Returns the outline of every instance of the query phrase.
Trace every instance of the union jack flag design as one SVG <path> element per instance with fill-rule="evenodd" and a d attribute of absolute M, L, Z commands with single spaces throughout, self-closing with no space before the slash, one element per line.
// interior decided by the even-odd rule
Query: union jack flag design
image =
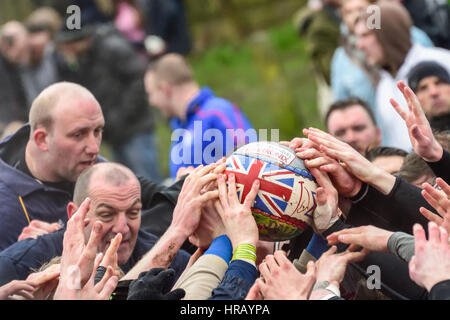
<path fill-rule="evenodd" d="M 234 154 L 227 159 L 227 173 L 234 173 L 236 180 L 236 185 L 239 199 L 241 203 L 243 202 L 250 191 L 252 184 L 256 179 L 260 180 L 260 189 L 256 198 L 253 209 L 268 214 L 272 215 L 274 219 L 281 220 L 304 230 L 306 226 L 311 224 L 312 218 L 312 213 L 316 206 L 315 195 L 316 184 L 306 175 L 304 176 L 286 168 L 281 167 L 276 164 L 246 155 Z"/>

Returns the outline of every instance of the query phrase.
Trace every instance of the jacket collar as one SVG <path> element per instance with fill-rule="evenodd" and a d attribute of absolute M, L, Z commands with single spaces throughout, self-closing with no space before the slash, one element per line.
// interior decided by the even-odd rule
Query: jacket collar
<path fill-rule="evenodd" d="M 213 91 L 209 88 L 205 86 L 201 88 L 197 96 L 193 98 L 193 99 L 188 105 L 186 112 L 186 117 L 184 121 L 181 121 L 181 120 L 177 118 L 173 118 L 170 122 L 173 129 L 181 128 L 186 126 L 187 123 L 189 123 L 191 117 L 205 102 L 207 100 L 214 96 L 214 95 Z"/>
<path fill-rule="evenodd" d="M 23 152 L 28 141 L 30 130 L 30 125 L 26 124 L 15 133 L 13 135 L 9 136 L 0 142 L 0 180 L 19 195 L 24 197 L 38 190 L 61 192 L 67 194 L 65 191 L 48 186 L 36 179 L 11 166 L 11 164 L 7 161 L 18 152 Z"/>

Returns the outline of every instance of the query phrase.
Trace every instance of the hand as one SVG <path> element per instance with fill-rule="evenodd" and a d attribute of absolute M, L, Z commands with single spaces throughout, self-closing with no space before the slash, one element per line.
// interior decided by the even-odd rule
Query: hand
<path fill-rule="evenodd" d="M 181 234 L 187 238 L 196 230 L 200 221 L 202 207 L 210 200 L 212 200 L 218 197 L 218 191 L 216 190 L 207 191 L 203 190 L 209 183 L 217 179 L 217 174 L 212 171 L 218 167 L 218 164 L 214 163 L 206 166 L 198 166 L 185 180 L 177 201 L 177 203 L 173 213 L 171 228 L 175 228 L 179 234 Z"/>
<path fill-rule="evenodd" d="M 13 300 L 20 299 L 21 296 L 23 299 L 34 300 L 33 292 L 35 289 L 35 284 L 31 281 L 26 280 L 22 281 L 18 280 L 14 280 L 0 287 L 0 300 Z"/>
<path fill-rule="evenodd" d="M 181 180 L 180 179 L 180 178 L 187 174 L 190 174 L 195 168 L 193 166 L 190 166 L 186 167 L 180 167 L 177 172 L 176 175 L 175 181 Z"/>
<path fill-rule="evenodd" d="M 31 282 L 35 284 L 35 289 L 33 293 L 35 300 L 51 300 L 54 293 L 57 287 L 59 282 L 60 270 L 60 263 L 56 263 L 46 267 L 43 271 L 31 273 L 26 280 Z"/>
<path fill-rule="evenodd" d="M 51 223 L 51 224 L 43 221 L 37 220 L 32 220 L 28 226 L 24 228 L 23 229 L 21 234 L 19 235 L 18 240 L 19 241 L 29 238 L 31 238 L 35 239 L 39 236 L 46 234 L 52 233 L 62 228 L 60 224 L 56 223 Z"/>
<path fill-rule="evenodd" d="M 255 247 L 259 237 L 259 232 L 254 218 L 251 211 L 251 208 L 254 202 L 259 189 L 260 184 L 259 180 L 255 180 L 250 191 L 244 200 L 243 204 L 240 203 L 237 194 L 234 174 L 230 173 L 228 177 L 228 189 L 225 183 L 225 179 L 223 175 L 219 175 L 218 179 L 219 197 L 219 201 L 215 201 L 215 207 L 221 218 L 226 230 L 226 232 L 233 246 L 233 251 L 241 243 L 251 244 Z"/>
<path fill-rule="evenodd" d="M 442 178 L 437 178 L 436 181 L 437 185 L 440 187 L 441 191 L 437 190 L 428 183 L 424 183 L 422 186 L 422 194 L 426 201 L 434 208 L 435 208 L 439 215 L 438 215 L 423 207 L 419 209 L 420 213 L 425 216 L 429 220 L 435 222 L 437 225 L 443 227 L 450 234 L 450 187 Z"/>
<path fill-rule="evenodd" d="M 344 277 L 346 268 L 349 263 L 363 260 L 369 251 L 366 248 L 359 252 L 353 252 L 349 249 L 341 253 L 335 254 L 337 247 L 333 245 L 327 252 L 323 253 L 319 260 L 316 263 L 316 276 L 317 282 L 327 281 L 331 284 L 333 284 L 338 288 Z"/>
<path fill-rule="evenodd" d="M 291 141 L 281 141 L 280 144 L 290 148 L 296 152 L 300 149 L 316 149 L 318 150 L 319 148 L 315 143 L 305 138 L 294 137 Z"/>
<path fill-rule="evenodd" d="M 170 292 L 169 292 L 173 284 L 175 276 L 175 271 L 172 269 L 154 268 L 149 271 L 141 273 L 137 279 L 132 281 L 130 285 L 127 300 L 181 300 L 185 295 L 185 291 L 182 289 L 176 289 Z"/>
<path fill-rule="evenodd" d="M 317 206 L 313 214 L 313 228 L 316 233 L 322 233 L 330 227 L 337 221 L 338 217 L 337 213 L 338 211 L 338 194 L 331 181 L 327 174 L 323 172 L 316 168 L 311 168 L 311 173 L 316 179 L 319 185 L 316 191 Z"/>
<path fill-rule="evenodd" d="M 90 235 L 87 245 L 85 244 L 84 229 L 88 222 L 85 218 L 88 211 L 89 211 L 91 199 L 86 198 L 82 203 L 76 212 L 67 223 L 67 228 L 64 234 L 63 245 L 63 251 L 61 259 L 61 280 L 67 278 L 69 270 L 77 269 L 80 272 L 77 286 L 82 287 L 89 278 L 91 274 L 95 258 L 97 254 L 97 249 L 102 237 L 103 224 L 99 221 L 95 222 Z"/>
<path fill-rule="evenodd" d="M 359 246 L 371 251 L 388 252 L 387 244 L 390 237 L 392 236 L 393 232 L 389 231 L 373 226 L 363 226 L 359 227 L 346 229 L 333 233 L 327 237 L 328 245 L 334 245 L 339 242 L 355 246 Z"/>
<path fill-rule="evenodd" d="M 402 93 L 408 105 L 409 113 L 403 110 L 395 100 L 391 98 L 390 103 L 405 122 L 407 127 L 411 143 L 415 152 L 426 161 L 431 162 L 439 161 L 442 157 L 443 153 L 443 149 L 433 135 L 432 130 L 423 110 L 419 100 L 412 90 L 402 81 L 397 82 L 397 86 Z"/>
<path fill-rule="evenodd" d="M 194 245 L 202 250 L 206 250 L 210 245 L 213 240 L 217 237 L 226 233 L 226 231 L 221 219 L 221 218 L 216 209 L 213 200 L 209 200 L 202 208 L 202 212 L 200 222 L 197 228 L 193 234 L 189 237 L 189 241 Z"/>
<path fill-rule="evenodd" d="M 100 264 L 100 266 L 107 268 L 109 266 L 113 267 L 114 273 L 115 275 L 119 276 L 120 274 L 120 270 L 118 264 L 118 256 L 117 252 L 119 248 L 120 244 L 122 240 L 122 234 L 118 233 L 111 241 Z"/>
<path fill-rule="evenodd" d="M 322 171 L 328 173 L 339 194 L 345 197 L 351 197 L 356 195 L 361 188 L 362 184 L 360 180 L 355 177 L 344 168 L 334 159 L 319 151 L 317 146 L 318 149 L 313 148 L 305 149 L 303 148 L 297 149 L 296 154 L 299 158 L 303 159 L 306 167 L 310 170 L 313 168 L 318 168 Z"/>
<path fill-rule="evenodd" d="M 448 240 L 448 234 L 446 230 L 433 222 L 429 222 L 428 226 L 429 234 L 429 240 L 427 241 L 424 229 L 419 224 L 415 224 L 413 229 L 415 240 L 415 254 L 409 264 L 409 271 L 411 279 L 420 286 L 425 288 L 429 292 L 434 285 L 441 281 L 450 279 L 450 248 Z"/>
<path fill-rule="evenodd" d="M 93 227 L 87 244 L 85 244 L 84 233 L 84 227 L 88 222 L 85 218 L 90 206 L 90 199 L 86 198 L 83 202 L 75 214 L 69 219 L 63 241 L 63 251 L 61 259 L 61 263 L 60 280 L 53 299 L 108 299 L 118 282 L 118 277 L 114 275 L 114 270 L 112 266 L 108 266 L 104 277 L 98 284 L 94 284 L 95 273 L 101 261 L 102 254 L 97 255 L 97 247 L 103 235 L 102 231 L 103 225 L 100 221 L 95 222 Z"/>
<path fill-rule="evenodd" d="M 304 134 L 308 135 L 309 139 L 320 145 L 320 150 L 329 156 L 340 162 L 342 162 L 346 169 L 350 172 L 357 178 L 372 185 L 384 194 L 388 194 L 392 189 L 395 183 L 395 177 L 379 168 L 374 165 L 357 151 L 346 143 L 318 129 L 312 128 L 304 129 Z"/>
<path fill-rule="evenodd" d="M 118 277 L 114 273 L 114 269 L 109 265 L 103 277 L 98 283 L 95 283 L 95 279 L 96 271 L 104 254 L 100 253 L 95 259 L 94 266 L 89 279 L 82 287 L 71 286 L 67 286 L 67 279 L 61 279 L 54 295 L 54 300 L 108 300 L 118 283 Z"/>
<path fill-rule="evenodd" d="M 259 267 L 261 278 L 257 279 L 253 287 L 249 292 L 247 299 L 253 298 L 254 299 L 261 297 L 267 300 L 308 300 L 310 293 L 316 280 L 314 263 L 311 261 L 307 266 L 307 272 L 304 274 L 300 273 L 293 264 L 289 261 L 284 252 L 278 251 L 271 255 L 266 256 L 265 262 L 261 263 Z"/>

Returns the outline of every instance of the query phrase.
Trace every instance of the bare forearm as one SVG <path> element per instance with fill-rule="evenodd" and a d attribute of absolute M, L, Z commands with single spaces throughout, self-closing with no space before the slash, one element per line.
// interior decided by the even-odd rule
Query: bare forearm
<path fill-rule="evenodd" d="M 169 227 L 166 232 L 155 245 L 121 280 L 129 280 L 138 278 L 139 274 L 154 268 L 167 268 L 171 263 L 183 244 L 187 238 L 184 234 L 175 228 Z"/>
<path fill-rule="evenodd" d="M 395 184 L 396 178 L 392 175 L 385 171 L 377 168 L 369 178 L 367 182 L 369 184 L 382 193 L 382 194 L 387 195 L 391 192 Z"/>

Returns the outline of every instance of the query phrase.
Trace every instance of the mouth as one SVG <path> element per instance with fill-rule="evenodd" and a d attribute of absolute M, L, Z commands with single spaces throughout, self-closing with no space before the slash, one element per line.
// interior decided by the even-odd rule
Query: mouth
<path fill-rule="evenodd" d="M 92 161 L 84 161 L 80 162 L 80 165 L 84 167 L 90 167 L 94 165 L 95 164 L 95 160 L 90 160 Z"/>

